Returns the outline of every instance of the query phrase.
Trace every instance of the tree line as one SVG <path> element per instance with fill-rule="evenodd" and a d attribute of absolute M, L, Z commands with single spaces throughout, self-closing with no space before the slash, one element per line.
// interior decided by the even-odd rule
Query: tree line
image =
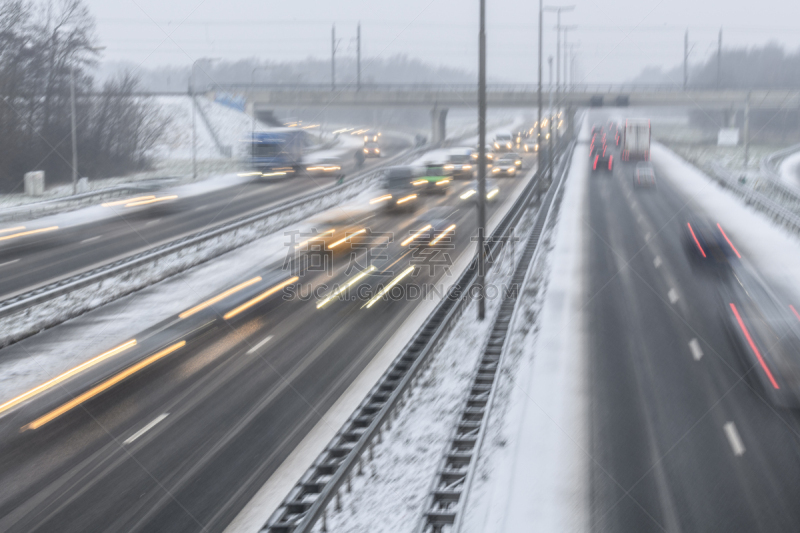
<path fill-rule="evenodd" d="M 24 172 L 44 169 L 47 183 L 68 181 L 72 174 L 70 84 L 74 82 L 76 110 L 76 137 L 79 156 L 78 175 L 93 178 L 116 176 L 147 168 L 151 163 L 149 154 L 169 126 L 152 100 L 136 96 L 140 80 L 129 71 L 119 73 L 98 86 L 91 73 L 96 66 L 100 52 L 95 32 L 95 22 L 83 0 L 0 0 L 0 192 L 21 191 Z"/>

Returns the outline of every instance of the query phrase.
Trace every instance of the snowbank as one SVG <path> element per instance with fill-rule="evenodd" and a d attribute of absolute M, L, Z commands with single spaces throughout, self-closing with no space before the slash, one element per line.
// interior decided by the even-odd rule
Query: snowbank
<path fill-rule="evenodd" d="M 549 220 L 535 262 L 520 295 L 503 358 L 488 427 L 462 524 L 461 532 L 511 531 L 589 532 L 587 408 L 585 326 L 582 310 L 584 294 L 584 221 L 588 171 L 583 163 L 571 166 L 564 188 L 558 218 Z M 573 156 L 573 161 L 582 162 L 588 157 L 587 145 L 578 145 Z"/>
<path fill-rule="evenodd" d="M 800 152 L 797 152 L 784 158 L 779 167 L 779 173 L 782 183 L 790 187 L 800 188 Z"/>

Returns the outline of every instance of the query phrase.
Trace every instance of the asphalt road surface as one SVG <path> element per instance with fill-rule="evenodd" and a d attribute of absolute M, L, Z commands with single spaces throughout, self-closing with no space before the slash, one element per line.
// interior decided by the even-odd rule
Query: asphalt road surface
<path fill-rule="evenodd" d="M 291 199 L 298 198 L 335 184 L 335 178 L 301 176 L 282 179 L 253 178 L 244 183 L 207 193 L 179 198 L 172 202 L 139 207 L 132 213 L 120 206 L 113 208 L 115 215 L 102 220 L 0 242 L 0 300 L 146 250 L 150 248 Z M 387 135 L 384 142 L 385 156 L 390 158 L 409 146 L 406 142 L 394 139 Z M 349 173 L 356 172 L 352 153 L 344 157 L 344 168 Z M 385 158 L 369 158 L 361 169 L 366 170 L 382 164 Z M 158 195 L 168 195 L 162 190 Z"/>
<path fill-rule="evenodd" d="M 586 314 L 589 320 L 591 515 L 594 531 L 751 532 L 800 531 L 800 419 L 797 412 L 773 407 L 752 374 L 762 370 L 743 361 L 726 332 L 720 286 L 727 280 L 693 269 L 682 240 L 682 229 L 692 212 L 691 204 L 669 184 L 667 168 L 653 160 L 659 187 L 655 190 L 633 190 L 633 163 L 617 165 L 614 173 L 591 173 L 586 216 L 588 285 Z"/>
<path fill-rule="evenodd" d="M 146 332 L 130 332 L 137 344 L 0 415 L 0 530 L 10 532 L 163 531 L 175 532 L 222 531 L 412 312 L 421 299 L 376 300 L 369 308 L 369 297 L 332 301 L 318 310 L 317 303 L 331 293 L 331 285 L 353 279 L 348 254 L 333 255 L 331 273 L 310 271 L 300 277 L 298 295 L 308 295 L 308 287 L 330 286 L 312 298 L 283 299 L 280 291 L 245 309 L 248 303 L 291 277 L 277 265 L 256 273 L 263 279 L 183 318 L 176 317 Z M 468 245 L 475 230 L 474 201 L 460 197 L 471 184 L 457 180 L 447 194 L 420 197 L 424 206 L 411 213 L 386 214 L 376 211 L 374 216 L 352 221 L 354 227 L 368 225 L 373 232 L 393 232 L 397 237 L 385 248 L 380 248 L 375 271 L 360 281 L 375 294 L 381 286 L 387 287 L 414 263 L 413 243 L 404 245 L 405 238 L 425 225 L 425 214 L 432 206 L 444 207 L 456 228 L 439 241 L 453 261 Z M 421 269 L 398 282 L 398 286 L 443 281 L 444 265 L 430 271 L 430 263 L 423 263 Z M 497 179 L 501 191 L 488 214 L 510 204 L 512 187 L 520 178 Z M 248 280 L 231 280 L 232 286 Z M 416 250 L 427 250 L 425 241 Z"/>

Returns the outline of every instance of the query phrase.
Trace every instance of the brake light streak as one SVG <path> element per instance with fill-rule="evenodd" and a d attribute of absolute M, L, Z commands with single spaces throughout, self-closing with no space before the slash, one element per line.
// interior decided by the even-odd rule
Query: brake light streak
<path fill-rule="evenodd" d="M 747 341 L 757 358 L 762 368 L 775 389 L 780 389 L 778 384 L 763 358 L 741 317 L 736 307 L 733 303 L 729 303 L 731 308 L 739 325 L 745 336 Z"/>
<path fill-rule="evenodd" d="M 736 248 L 726 234 L 719 223 L 717 223 L 717 226 L 725 239 L 738 258 L 742 258 L 740 254 Z"/>
<path fill-rule="evenodd" d="M 789 306 L 796 318 L 800 321 L 800 315 L 797 311 L 794 306 L 790 304 Z"/>
<path fill-rule="evenodd" d="M 0 405 L 0 414 L 64 381 L 97 364 L 136 345 L 137 341 L 132 339 L 87 361 L 63 373 L 40 385 Z"/>
<path fill-rule="evenodd" d="M 690 232 L 697 246 L 701 253 L 704 258 L 706 257 L 706 254 L 699 242 L 699 241 L 696 236 L 690 223 L 687 222 L 687 225 Z"/>
<path fill-rule="evenodd" d="M 115 385 L 148 366 L 172 353 L 186 345 L 186 341 L 184 340 L 170 346 L 167 348 L 158 352 L 139 362 L 109 379 L 81 394 L 45 415 L 22 427 L 20 431 L 34 430 L 57 418 Z"/>

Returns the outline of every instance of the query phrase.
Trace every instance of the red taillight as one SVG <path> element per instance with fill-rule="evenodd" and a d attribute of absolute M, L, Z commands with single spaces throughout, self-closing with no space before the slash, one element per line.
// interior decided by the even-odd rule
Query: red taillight
<path fill-rule="evenodd" d="M 596 170 L 599 157 L 598 155 L 595 155 L 595 157 L 593 165 L 593 170 Z"/>
<path fill-rule="evenodd" d="M 606 152 L 606 146 L 604 143 L 603 148 L 603 155 L 605 158 Z"/>
<path fill-rule="evenodd" d="M 613 159 L 613 155 L 611 155 L 609 159 L 608 169 L 611 170 L 612 170 Z"/>
<path fill-rule="evenodd" d="M 769 379 L 772 385 L 776 389 L 780 389 L 780 388 L 754 342 L 739 313 L 736 307 L 733 303 L 729 303 L 731 308 L 739 325 L 743 332 L 750 346 L 757 358 L 765 373 Z"/>
<path fill-rule="evenodd" d="M 723 236 L 738 258 L 742 258 L 740 254 L 726 234 L 719 223 L 717 225 Z"/>
<path fill-rule="evenodd" d="M 706 253 L 705 253 L 696 236 L 690 223 L 687 222 L 687 225 L 694 240 L 703 257 L 705 258 L 706 257 Z"/>

